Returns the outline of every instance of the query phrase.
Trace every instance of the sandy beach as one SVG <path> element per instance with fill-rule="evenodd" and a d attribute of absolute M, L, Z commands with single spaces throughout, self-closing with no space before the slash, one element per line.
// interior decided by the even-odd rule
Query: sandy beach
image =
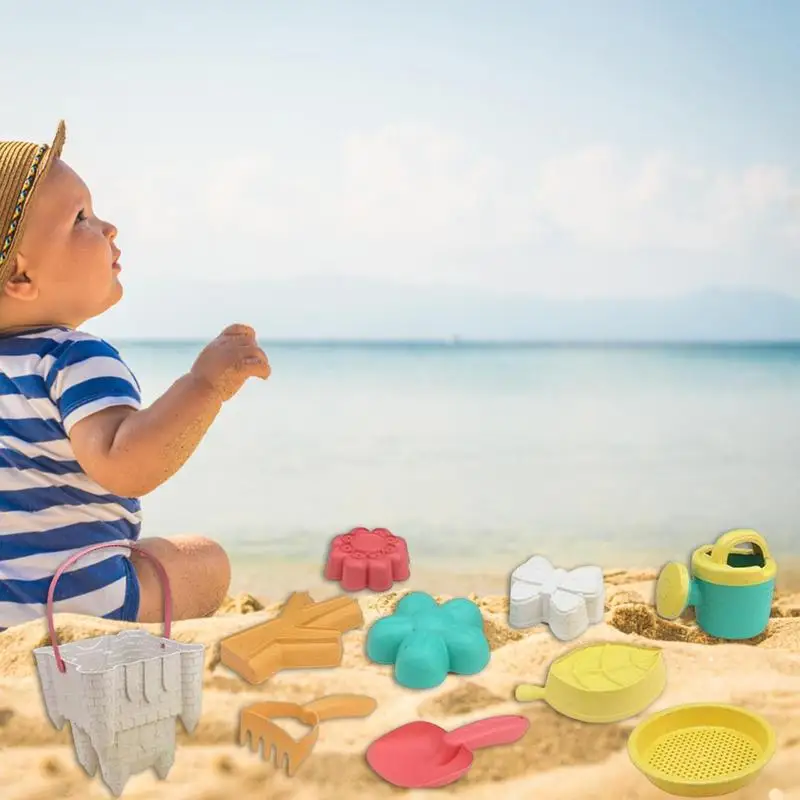
<path fill-rule="evenodd" d="M 518 744 L 477 752 L 472 770 L 456 784 L 438 790 L 438 795 L 480 800 L 496 797 L 500 781 L 507 796 L 547 798 L 551 800 L 648 800 L 667 796 L 648 782 L 628 761 L 626 739 L 639 718 L 608 725 L 585 725 L 559 715 L 543 703 L 517 704 L 512 690 L 519 681 L 543 683 L 551 659 L 581 642 L 598 640 L 656 644 L 663 648 L 668 674 L 666 691 L 645 713 L 688 702 L 711 701 L 735 703 L 764 715 L 776 729 L 778 745 L 776 756 L 752 785 L 729 797 L 753 800 L 799 800 L 800 790 L 800 595 L 782 591 L 776 596 L 769 628 L 758 640 L 738 644 L 718 643 L 705 636 L 689 618 L 671 624 L 655 617 L 652 606 L 655 569 L 606 571 L 606 620 L 572 643 L 559 643 L 543 626 L 523 632 L 510 629 L 506 620 L 507 601 L 503 595 L 470 595 L 482 610 L 492 651 L 491 663 L 482 673 L 471 677 L 450 676 L 441 686 L 429 691 L 409 691 L 394 683 L 390 669 L 369 663 L 364 656 L 364 639 L 370 623 L 393 608 L 401 592 L 359 597 L 365 616 L 365 628 L 344 635 L 345 656 L 339 669 L 283 671 L 259 687 L 251 687 L 218 663 L 218 642 L 226 636 L 276 614 L 285 596 L 262 601 L 245 592 L 231 598 L 214 618 L 175 623 L 174 638 L 207 646 L 203 717 L 192 737 L 178 725 L 179 746 L 175 763 L 165 782 L 149 771 L 131 777 L 122 796 L 139 800 L 260 800 L 264 798 L 301 800 L 429 796 L 425 792 L 396 789 L 376 778 L 364 762 L 363 751 L 374 738 L 407 721 L 424 718 L 448 728 L 489 715 L 520 712 L 531 720 L 530 730 Z M 0 774 L 3 778 L 2 800 L 50 800 L 57 797 L 90 800 L 111 796 L 98 778 L 89 779 L 76 763 L 69 730 L 56 731 L 45 715 L 31 651 L 49 641 L 43 620 L 0 633 Z M 377 700 L 378 708 L 369 719 L 325 721 L 315 750 L 292 779 L 235 743 L 239 708 L 264 698 L 307 702 L 319 696 L 342 692 L 368 693 Z M 55 617 L 62 642 L 86 638 L 132 626 L 72 615 Z M 325 593 L 309 586 L 315 600 L 337 593 L 329 584 Z M 160 626 L 144 626 L 158 634 Z"/>

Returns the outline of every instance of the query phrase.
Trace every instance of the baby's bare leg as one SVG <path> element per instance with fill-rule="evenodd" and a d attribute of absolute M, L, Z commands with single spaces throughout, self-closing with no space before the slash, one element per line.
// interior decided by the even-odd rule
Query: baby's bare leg
<path fill-rule="evenodd" d="M 145 538 L 138 541 L 139 546 L 153 555 L 164 567 L 169 578 L 173 602 L 173 620 L 190 619 L 209 616 L 215 613 L 226 596 L 230 583 L 231 573 L 229 560 L 223 548 L 215 542 L 200 536 L 180 536 L 172 538 Z M 147 558 L 132 551 L 131 558 L 140 582 L 140 601 L 138 621 L 145 623 L 163 621 L 163 596 L 159 577 L 152 564 Z"/>

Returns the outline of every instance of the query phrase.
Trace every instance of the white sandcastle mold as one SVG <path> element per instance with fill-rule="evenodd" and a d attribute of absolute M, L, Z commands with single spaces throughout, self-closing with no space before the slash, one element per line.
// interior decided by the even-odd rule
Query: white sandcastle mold
<path fill-rule="evenodd" d="M 67 671 L 59 672 L 52 646 L 36 648 L 34 652 L 48 716 L 59 731 L 66 721 L 70 722 L 78 762 L 93 777 L 99 765 L 103 780 L 115 796 L 120 796 L 130 775 L 152 766 L 160 779 L 166 777 L 174 761 L 176 741 L 176 716 L 180 718 L 188 734 L 198 725 L 201 712 L 204 645 L 183 643 L 154 636 L 146 631 L 126 630 L 119 633 L 66 644 L 59 647 Z"/>
<path fill-rule="evenodd" d="M 510 626 L 518 629 L 527 628 L 543 623 L 547 624 L 555 637 L 563 641 L 572 640 L 586 631 L 589 626 L 603 621 L 605 597 L 602 568 L 595 566 L 582 566 L 569 571 L 555 567 L 543 556 L 533 556 L 512 572 L 510 582 L 508 622 Z"/>

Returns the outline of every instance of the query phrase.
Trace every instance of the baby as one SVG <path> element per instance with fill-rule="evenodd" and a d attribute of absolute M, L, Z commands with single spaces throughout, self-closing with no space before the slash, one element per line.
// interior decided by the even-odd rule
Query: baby
<path fill-rule="evenodd" d="M 139 540 L 141 517 L 139 498 L 174 476 L 192 454 L 225 402 L 235 395 L 249 377 L 269 378 L 270 366 L 250 326 L 232 325 L 205 347 L 190 370 L 149 407 L 141 408 L 139 384 L 115 348 L 77 328 L 116 304 L 122 298 L 117 228 L 96 216 L 89 191 L 78 175 L 60 159 L 66 131 L 62 121 L 51 146 L 0 141 L 0 630 L 43 616 L 51 577 L 71 554 L 94 543 Z M 163 593 L 151 560 L 128 548 L 105 548 L 87 555 L 60 578 L 55 592 L 55 610 L 130 621 L 157 622 L 163 618 Z M 173 597 L 173 618 L 181 619 L 213 615 L 229 590 L 230 566 L 224 550 L 213 541 L 195 536 L 169 539 L 143 538 L 136 543 L 165 567 Z"/>

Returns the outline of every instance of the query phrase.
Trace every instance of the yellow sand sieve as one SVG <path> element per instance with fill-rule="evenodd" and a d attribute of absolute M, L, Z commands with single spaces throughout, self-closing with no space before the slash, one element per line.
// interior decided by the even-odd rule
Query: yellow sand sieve
<path fill-rule="evenodd" d="M 645 718 L 633 731 L 628 742 L 628 752 L 633 763 L 654 785 L 671 794 L 690 797 L 716 796 L 734 791 L 750 783 L 770 760 L 775 750 L 775 735 L 770 725 L 760 716 L 735 706 L 719 704 L 690 704 L 671 708 Z"/>

